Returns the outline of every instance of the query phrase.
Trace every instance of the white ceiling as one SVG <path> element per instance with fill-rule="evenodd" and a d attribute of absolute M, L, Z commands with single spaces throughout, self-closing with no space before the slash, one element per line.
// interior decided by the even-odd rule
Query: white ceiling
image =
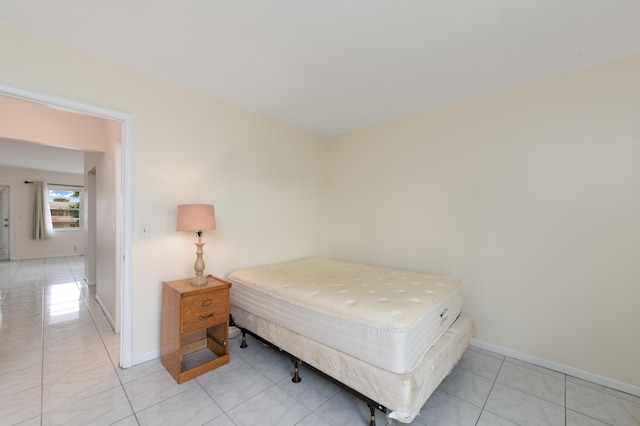
<path fill-rule="evenodd" d="M 640 0 L 106 0 L 0 0 L 0 20 L 65 44 L 239 106 L 324 135 L 336 135 L 512 85 L 640 52 Z"/>
<path fill-rule="evenodd" d="M 0 167 L 6 166 L 9 167 L 24 168 L 57 172 L 84 174 L 84 152 L 68 149 L 59 148 L 45 145 L 0 138 Z"/>

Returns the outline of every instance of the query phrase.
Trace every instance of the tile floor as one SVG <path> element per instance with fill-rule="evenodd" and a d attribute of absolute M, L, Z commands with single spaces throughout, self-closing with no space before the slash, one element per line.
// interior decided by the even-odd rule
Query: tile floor
<path fill-rule="evenodd" d="M 82 284 L 83 257 L 52 258 L 54 259 L 0 262 L 0 425 L 192 425 L 231 426 L 235 425 L 364 426 L 368 424 L 368 410 L 365 404 L 309 371 L 301 370 L 302 383 L 291 383 L 291 362 L 278 352 L 250 338 L 248 349 L 239 349 L 239 339 L 231 341 L 231 360 L 229 364 L 178 386 L 157 359 L 125 370 L 118 368 L 119 341 L 93 298 L 93 291 Z M 454 370 L 427 402 L 412 425 L 417 426 L 449 425 L 453 426 L 554 425 L 580 426 L 615 425 L 640 425 L 640 398 L 609 389 L 553 371 L 471 347 Z M 385 425 L 386 417 L 378 412 L 377 425 Z"/>

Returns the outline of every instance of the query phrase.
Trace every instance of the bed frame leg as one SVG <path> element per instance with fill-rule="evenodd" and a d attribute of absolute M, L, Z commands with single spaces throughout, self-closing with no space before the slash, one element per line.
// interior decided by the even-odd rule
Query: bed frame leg
<path fill-rule="evenodd" d="M 240 348 L 244 348 L 248 347 L 248 346 L 246 342 L 246 331 L 245 329 L 241 329 L 242 335 L 242 341 L 240 347 Z"/>
<path fill-rule="evenodd" d="M 368 404 L 370 411 L 370 426 L 376 426 L 375 415 L 375 407 L 369 404 Z"/>
<path fill-rule="evenodd" d="M 293 383 L 298 383 L 302 380 L 301 379 L 299 375 L 299 367 L 301 363 L 301 361 L 297 359 L 294 362 L 294 375 L 292 379 L 291 379 Z"/>

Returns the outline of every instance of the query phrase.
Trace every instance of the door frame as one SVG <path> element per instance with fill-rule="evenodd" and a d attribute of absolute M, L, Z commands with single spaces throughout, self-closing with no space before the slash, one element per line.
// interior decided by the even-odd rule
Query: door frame
<path fill-rule="evenodd" d="M 0 187 L 5 187 L 7 192 L 6 197 L 6 201 L 8 205 L 6 208 L 7 214 L 6 218 L 8 223 L 8 231 L 6 235 L 7 241 L 6 255 L 6 259 L 0 259 L 1 260 L 10 260 L 11 258 L 12 229 L 11 226 L 11 212 L 10 208 L 11 204 L 11 185 L 0 182 Z M 0 228 L 4 228 L 5 224 L 0 220 L 0 224 Z M 0 210 L 0 219 L 2 218 L 2 213 Z M 0 204 L 0 208 L 2 207 Z"/>
<path fill-rule="evenodd" d="M 133 115 L 129 113 L 113 110 L 73 100 L 0 83 L 0 95 L 33 102 L 79 114 L 95 116 L 120 122 L 122 127 L 121 175 L 122 205 L 121 211 L 116 212 L 116 220 L 121 222 L 121 247 L 117 248 L 122 263 L 119 283 L 115 284 L 120 286 L 121 321 L 120 340 L 120 365 L 123 369 L 133 366 L 133 350 L 132 345 L 133 329 L 132 312 L 133 308 L 131 251 L 132 247 L 133 223 L 133 164 L 132 160 L 133 150 Z"/>

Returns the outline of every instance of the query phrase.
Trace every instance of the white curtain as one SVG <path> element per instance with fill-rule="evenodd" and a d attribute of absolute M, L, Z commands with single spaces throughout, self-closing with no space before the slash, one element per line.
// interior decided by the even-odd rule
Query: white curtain
<path fill-rule="evenodd" d="M 53 238 L 53 228 L 48 197 L 48 186 L 46 182 L 34 181 L 34 214 L 33 233 L 32 238 L 36 240 L 43 240 Z"/>

